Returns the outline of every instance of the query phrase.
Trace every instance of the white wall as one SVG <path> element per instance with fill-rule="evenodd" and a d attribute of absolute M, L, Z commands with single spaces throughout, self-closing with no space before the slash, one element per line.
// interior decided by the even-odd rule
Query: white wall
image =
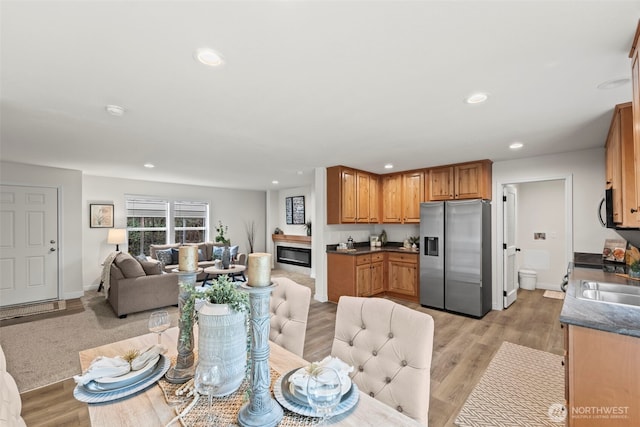
<path fill-rule="evenodd" d="M 84 230 L 82 242 L 84 256 L 82 260 L 84 267 L 83 281 L 85 288 L 96 288 L 100 282 L 101 264 L 108 254 L 116 248 L 106 243 L 108 229 L 91 229 L 88 225 L 88 204 L 98 202 L 114 203 L 114 227 L 119 228 L 126 228 L 125 194 L 156 196 L 173 200 L 192 200 L 208 202 L 210 207 L 210 233 L 209 240 L 213 240 L 216 226 L 219 220 L 230 228 L 228 236 L 233 244 L 238 244 L 242 252 L 248 252 L 246 225 L 251 221 L 255 222 L 255 233 L 254 251 L 259 252 L 266 251 L 266 193 L 262 191 L 235 190 L 227 189 L 114 178 L 85 175 L 83 179 L 82 204 L 82 230 Z M 127 245 L 121 245 L 120 250 L 127 251 Z"/>
<path fill-rule="evenodd" d="M 560 290 L 561 279 L 566 272 L 565 241 L 565 197 L 564 190 L 565 186 L 563 179 L 537 182 L 524 183 L 517 185 L 517 214 L 516 245 L 522 250 L 517 254 L 519 268 L 536 270 L 537 275 L 537 288 Z M 535 239 L 534 233 L 544 233 L 545 239 Z"/>
<path fill-rule="evenodd" d="M 82 234 L 84 218 L 82 212 L 82 176 L 81 171 L 6 162 L 0 162 L 0 183 L 10 185 L 26 185 L 58 188 L 60 197 L 59 224 L 59 247 L 60 279 L 59 296 L 63 299 L 79 298 L 84 294 L 83 287 L 83 261 Z"/>
<path fill-rule="evenodd" d="M 601 227 L 596 214 L 597 207 L 604 194 L 605 172 L 604 148 L 592 149 L 560 154 L 497 162 L 493 163 L 493 187 L 494 201 L 492 205 L 492 242 L 494 248 L 493 257 L 493 309 L 501 309 L 503 284 L 502 275 L 502 230 L 500 205 L 497 201 L 503 184 L 533 181 L 541 181 L 569 176 L 573 184 L 572 192 L 573 196 L 570 206 L 573 226 L 573 239 L 569 244 L 568 252 L 580 252 L 601 253 L 605 239 L 618 236 L 614 231 Z"/>

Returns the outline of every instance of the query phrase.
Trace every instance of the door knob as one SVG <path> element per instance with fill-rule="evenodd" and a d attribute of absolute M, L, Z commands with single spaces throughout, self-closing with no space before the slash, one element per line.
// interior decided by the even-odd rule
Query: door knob
<path fill-rule="evenodd" d="M 516 252 L 520 252 L 521 250 L 521 248 L 516 248 L 515 250 Z"/>
<path fill-rule="evenodd" d="M 50 252 L 53 252 L 57 250 L 54 248 L 50 248 Z"/>
<path fill-rule="evenodd" d="M 638 209 L 631 208 L 631 210 L 630 208 L 631 213 L 635 213 L 638 212 Z"/>
<path fill-rule="evenodd" d="M 54 240 L 50 240 L 50 244 L 54 244 L 57 242 Z"/>

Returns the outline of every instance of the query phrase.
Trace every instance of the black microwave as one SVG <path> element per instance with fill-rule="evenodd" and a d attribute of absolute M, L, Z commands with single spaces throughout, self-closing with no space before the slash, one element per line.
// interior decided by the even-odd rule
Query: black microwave
<path fill-rule="evenodd" d="M 604 198 L 600 202 L 598 210 L 598 218 L 602 226 L 613 229 L 624 230 L 638 230 L 638 228 L 628 227 L 620 227 L 614 222 L 613 213 L 613 189 L 606 189 Z M 604 209 L 604 218 L 603 215 L 603 207 Z"/>

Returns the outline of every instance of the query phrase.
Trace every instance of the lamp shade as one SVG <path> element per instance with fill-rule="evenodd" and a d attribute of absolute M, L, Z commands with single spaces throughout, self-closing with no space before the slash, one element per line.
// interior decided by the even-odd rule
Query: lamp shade
<path fill-rule="evenodd" d="M 110 229 L 108 233 L 107 243 L 110 244 L 115 244 L 117 245 L 122 244 L 126 242 L 126 229 Z"/>

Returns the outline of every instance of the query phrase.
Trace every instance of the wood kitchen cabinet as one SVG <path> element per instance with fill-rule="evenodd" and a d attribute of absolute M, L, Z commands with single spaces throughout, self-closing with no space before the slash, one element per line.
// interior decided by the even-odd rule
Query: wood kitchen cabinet
<path fill-rule="evenodd" d="M 617 427 L 636 426 L 640 416 L 640 370 L 636 367 L 640 358 L 640 338 L 571 325 L 565 325 L 565 387 L 567 410 L 567 427 Z M 597 415 L 607 413 L 608 418 Z"/>
<path fill-rule="evenodd" d="M 387 255 L 387 294 L 391 296 L 395 296 L 413 301 L 419 301 L 418 272 L 418 255 L 415 253 L 399 253 L 389 252 Z"/>
<path fill-rule="evenodd" d="M 464 163 L 433 168 L 429 169 L 428 176 L 429 181 L 428 186 L 428 201 L 434 201 L 461 199 L 473 199 L 478 198 L 491 200 L 491 167 L 492 163 L 489 159 L 480 161 Z"/>
<path fill-rule="evenodd" d="M 421 169 L 420 171 L 413 171 L 396 174 L 382 175 L 382 199 L 383 223 L 419 223 L 420 217 L 420 204 L 423 200 L 424 190 L 424 173 Z"/>
<path fill-rule="evenodd" d="M 384 292 L 384 276 L 385 254 L 381 251 L 380 253 L 357 255 L 358 256 L 335 253 L 328 253 L 327 258 L 328 300 L 337 303 L 340 297 L 344 295 L 349 296 L 370 296 Z"/>
<path fill-rule="evenodd" d="M 637 190 L 638 185 L 635 173 L 633 127 L 632 103 L 624 103 L 616 106 L 614 112 L 606 144 L 606 185 L 608 189 L 612 189 L 613 201 L 613 220 L 619 227 L 637 227 L 640 221 L 640 213 L 638 213 Z"/>
<path fill-rule="evenodd" d="M 640 210 L 640 181 L 640 58 L 640 21 L 639 21 L 630 53 L 630 57 L 632 61 L 632 115 L 634 147 L 634 169 L 636 188 L 635 187 L 636 210 Z M 640 216 L 636 216 L 636 227 L 640 227 Z"/>
<path fill-rule="evenodd" d="M 342 166 L 327 167 L 327 224 L 362 223 L 378 222 L 378 177 L 369 173 Z M 372 194 L 372 183 L 373 181 L 374 193 Z"/>
<path fill-rule="evenodd" d="M 402 223 L 402 175 L 397 174 L 382 175 L 382 223 Z"/>

